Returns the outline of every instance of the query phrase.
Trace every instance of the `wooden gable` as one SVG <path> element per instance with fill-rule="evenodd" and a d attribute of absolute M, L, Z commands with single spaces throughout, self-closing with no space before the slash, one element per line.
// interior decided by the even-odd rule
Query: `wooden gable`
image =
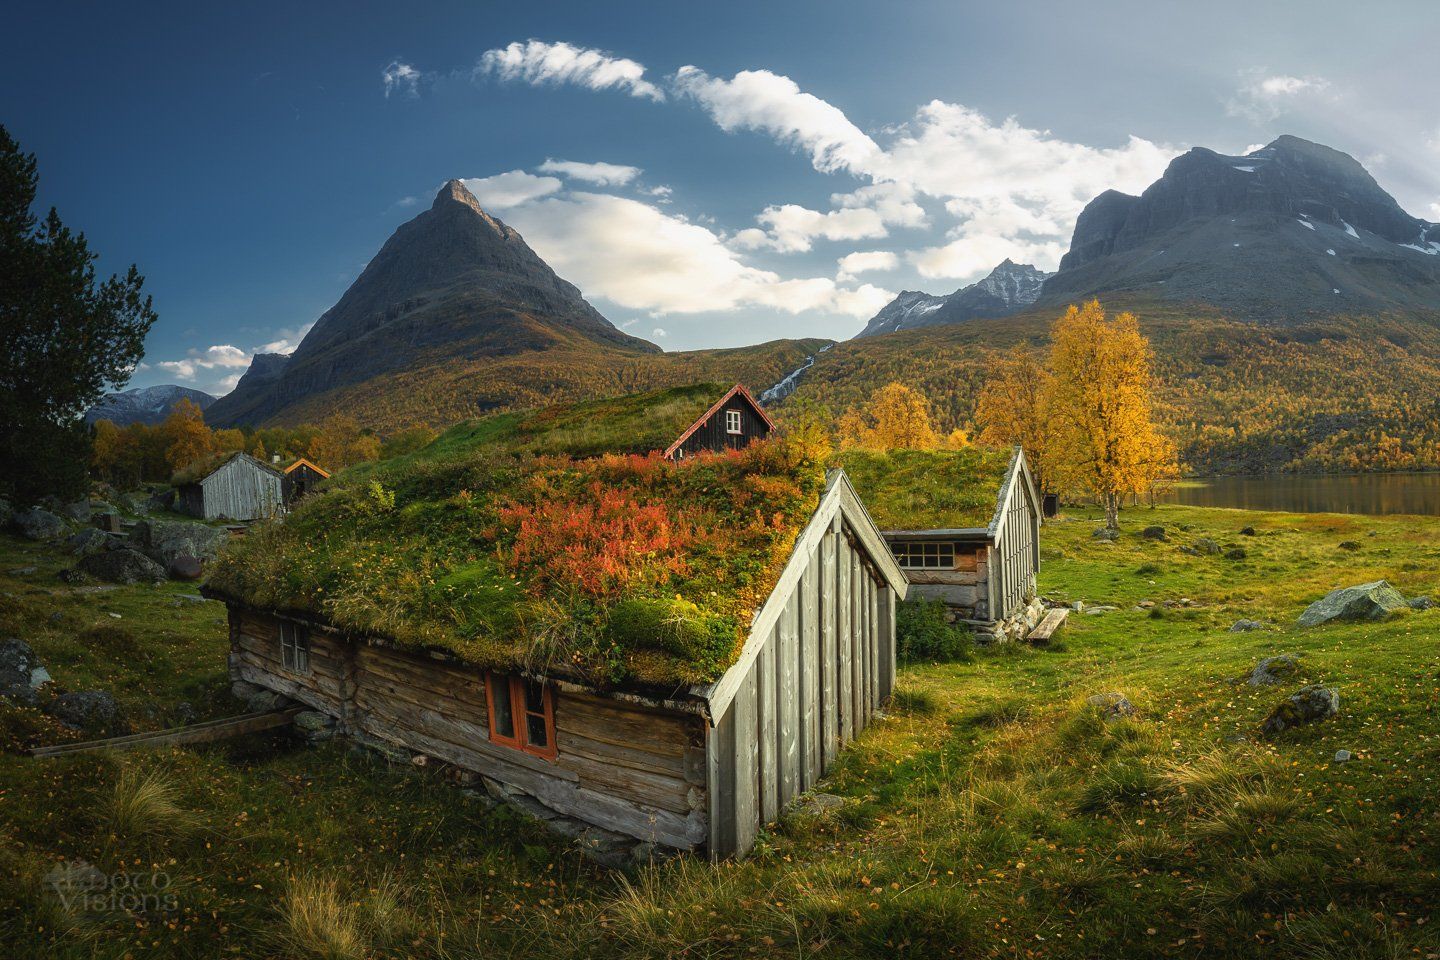
<path fill-rule="evenodd" d="M 743 384 L 736 384 L 693 423 L 664 451 L 666 459 L 682 459 L 702 451 L 719 452 L 728 449 L 740 449 L 759 439 L 767 438 L 775 428 L 775 424 Z"/>

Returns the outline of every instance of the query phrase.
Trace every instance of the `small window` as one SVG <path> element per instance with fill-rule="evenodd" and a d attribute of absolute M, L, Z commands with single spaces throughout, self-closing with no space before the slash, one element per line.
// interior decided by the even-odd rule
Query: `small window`
<path fill-rule="evenodd" d="M 308 630 L 305 626 L 288 621 L 280 621 L 280 640 L 282 665 L 286 670 L 299 674 L 310 674 L 310 641 Z"/>
<path fill-rule="evenodd" d="M 740 410 L 726 410 L 726 431 L 730 434 L 738 434 L 742 433 L 742 418 Z"/>
<path fill-rule="evenodd" d="M 918 542 L 899 542 L 892 544 L 892 551 L 900 567 L 908 569 L 955 569 L 955 545 L 950 542 L 920 541 Z"/>
<path fill-rule="evenodd" d="M 492 742 L 510 747 L 547 759 L 553 759 L 556 755 L 553 688 L 535 681 L 493 673 L 487 674 L 486 691 Z"/>

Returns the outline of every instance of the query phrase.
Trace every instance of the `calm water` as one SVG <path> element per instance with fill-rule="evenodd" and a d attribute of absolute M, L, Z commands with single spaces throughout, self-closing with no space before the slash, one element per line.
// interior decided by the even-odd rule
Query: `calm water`
<path fill-rule="evenodd" d="M 1385 514 L 1440 515 L 1440 472 L 1328 476 L 1224 477 L 1203 480 L 1201 485 L 1188 485 L 1169 490 L 1161 497 L 1161 501 L 1187 505 L 1298 512 L 1332 512 L 1380 515 Z"/>

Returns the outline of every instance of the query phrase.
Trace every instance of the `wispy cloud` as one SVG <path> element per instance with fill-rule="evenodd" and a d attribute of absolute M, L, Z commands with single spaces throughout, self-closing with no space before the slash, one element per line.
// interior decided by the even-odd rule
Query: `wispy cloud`
<path fill-rule="evenodd" d="M 558 174 L 567 178 L 580 180 L 602 186 L 624 185 L 630 183 L 643 172 L 639 167 L 602 162 L 580 162 L 563 160 L 547 159 L 538 168 L 541 172 Z"/>
<path fill-rule="evenodd" d="M 488 177 L 463 180 L 464 184 L 484 208 L 502 211 L 557 192 L 563 187 L 562 182 L 555 177 L 537 176 L 521 170 L 513 170 Z"/>
<path fill-rule="evenodd" d="M 1261 67 L 1243 72 L 1237 90 L 1225 103 L 1227 114 L 1259 123 L 1273 121 L 1305 100 L 1326 95 L 1332 89 L 1328 79 L 1317 76 L 1302 77 L 1283 74 L 1272 74 Z"/>
<path fill-rule="evenodd" d="M 535 85 L 575 85 L 594 90 L 618 89 L 636 96 L 662 102 L 666 95 L 658 86 L 644 79 L 646 67 L 633 60 L 616 57 L 597 49 L 580 47 L 564 42 L 549 42 L 534 39 L 524 42 L 513 42 L 505 47 L 486 51 L 481 57 L 475 71 L 477 75 L 492 75 L 504 81 L 517 81 Z"/>
<path fill-rule="evenodd" d="M 398 60 L 393 61 L 382 70 L 382 80 L 384 87 L 384 94 L 387 99 L 393 95 L 409 97 L 417 97 L 419 84 L 422 78 L 421 72 L 411 65 Z"/>
<path fill-rule="evenodd" d="M 853 280 L 859 273 L 878 271 L 888 271 L 896 269 L 900 263 L 898 255 L 889 251 L 861 251 L 851 253 L 839 258 L 837 262 L 838 271 L 836 277 L 837 281 Z"/>

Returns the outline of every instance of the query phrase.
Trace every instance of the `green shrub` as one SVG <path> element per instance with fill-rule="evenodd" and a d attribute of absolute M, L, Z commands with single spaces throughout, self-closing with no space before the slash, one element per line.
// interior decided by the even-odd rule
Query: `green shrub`
<path fill-rule="evenodd" d="M 967 627 L 946 622 L 946 605 L 940 600 L 915 599 L 903 601 L 896 606 L 897 659 L 902 663 L 969 660 L 972 648 L 972 638 Z"/>
<path fill-rule="evenodd" d="M 736 640 L 736 630 L 727 618 L 705 614 L 695 603 L 677 597 L 663 599 L 641 598 L 623 600 L 609 609 L 608 632 L 611 639 L 620 646 L 630 650 L 657 649 L 695 663 L 721 660 L 728 655 Z"/>

